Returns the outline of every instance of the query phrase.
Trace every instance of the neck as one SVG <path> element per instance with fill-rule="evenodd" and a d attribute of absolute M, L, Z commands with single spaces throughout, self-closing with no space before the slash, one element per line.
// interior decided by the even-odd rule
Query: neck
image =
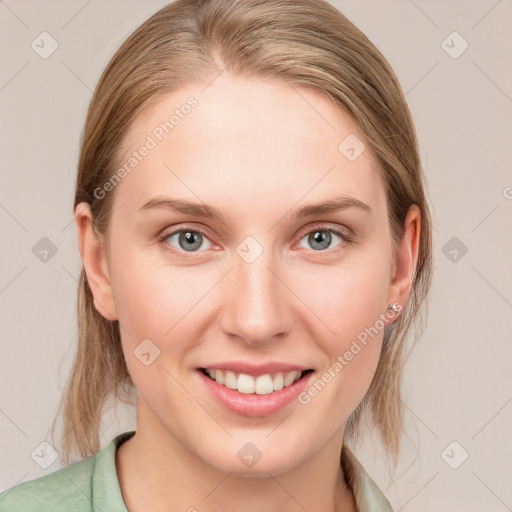
<path fill-rule="evenodd" d="M 158 421 L 141 410 L 148 406 L 140 399 L 136 434 L 120 446 L 116 453 L 116 467 L 122 495 L 129 512 L 156 512 L 172 510 L 181 510 L 191 512 L 233 512 L 241 510 L 247 512 L 302 512 L 306 510 L 318 510 L 324 512 L 357 512 L 352 493 L 346 484 L 340 460 L 343 436 L 336 435 L 314 454 L 298 463 L 294 467 L 273 472 L 264 470 L 257 476 L 242 476 L 231 471 L 222 471 L 208 463 L 181 442 Z"/>

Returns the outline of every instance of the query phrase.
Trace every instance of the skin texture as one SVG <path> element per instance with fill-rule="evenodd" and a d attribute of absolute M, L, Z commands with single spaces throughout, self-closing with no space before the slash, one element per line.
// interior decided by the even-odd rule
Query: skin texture
<path fill-rule="evenodd" d="M 109 230 L 110 258 L 105 257 L 104 246 L 91 230 L 89 205 L 81 203 L 75 211 L 80 251 L 98 311 L 107 319 L 120 321 L 124 355 L 137 390 L 137 434 L 118 449 L 116 463 L 123 497 L 130 512 L 174 510 L 273 512 L 308 510 L 355 511 L 353 498 L 345 484 L 339 458 L 346 420 L 365 395 L 377 366 L 382 340 L 381 330 L 307 406 L 295 402 L 272 416 L 251 418 L 234 414 L 212 400 L 195 369 L 213 362 L 239 360 L 252 362 L 281 361 L 307 365 L 321 375 L 366 327 L 372 326 L 392 301 L 406 305 L 417 260 L 420 220 L 419 208 L 411 206 L 394 267 L 384 184 L 369 146 L 355 161 L 349 161 L 337 148 L 349 133 L 365 139 L 351 119 L 319 92 L 278 82 L 235 78 L 224 73 L 209 85 L 193 84 L 161 97 L 137 118 L 123 142 L 124 158 L 142 145 L 152 131 L 193 95 L 199 102 L 115 188 L 114 208 Z M 136 211 L 157 194 L 207 204 L 222 211 L 223 220 L 196 217 L 163 209 Z M 352 196 L 371 206 L 371 214 L 357 207 L 291 221 L 291 209 L 341 196 Z M 204 230 L 203 244 L 187 252 L 191 242 L 179 241 L 179 234 L 158 242 L 158 237 L 172 228 Z M 351 229 L 353 242 L 345 242 L 336 234 L 323 246 L 307 235 L 321 228 Z M 147 367 L 133 354 L 136 347 L 147 337 L 160 349 L 160 356 Z M 235 250 L 248 235 L 256 239 L 264 252 L 249 264 Z M 250 469 L 240 462 L 237 453 L 248 441 L 257 446 L 263 457 Z"/>

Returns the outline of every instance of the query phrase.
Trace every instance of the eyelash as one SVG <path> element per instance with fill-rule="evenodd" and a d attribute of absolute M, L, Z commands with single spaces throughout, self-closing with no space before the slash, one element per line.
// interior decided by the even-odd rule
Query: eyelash
<path fill-rule="evenodd" d="M 341 228 L 324 225 L 321 225 L 300 234 L 299 243 L 305 236 L 318 231 L 324 231 L 331 232 L 339 236 L 343 240 L 335 249 L 320 250 L 316 251 L 312 248 L 311 251 L 322 253 L 336 253 L 342 250 L 348 244 L 352 243 L 353 239 L 347 232 L 347 230 Z M 158 237 L 158 241 L 163 245 L 165 249 L 175 254 L 181 255 L 185 254 L 185 257 L 193 257 L 193 253 L 204 252 L 202 251 L 192 251 L 187 254 L 187 252 L 178 250 L 166 243 L 165 240 L 178 233 L 187 231 L 195 233 L 200 233 L 209 240 L 207 233 L 202 229 L 194 227 L 181 226 L 179 229 L 175 229 L 171 231 L 166 232 Z"/>

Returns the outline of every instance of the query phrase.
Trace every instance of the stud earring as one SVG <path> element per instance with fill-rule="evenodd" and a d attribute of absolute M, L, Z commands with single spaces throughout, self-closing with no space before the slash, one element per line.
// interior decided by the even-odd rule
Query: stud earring
<path fill-rule="evenodd" d="M 388 306 L 388 310 L 390 309 L 394 311 L 394 312 L 398 312 L 399 310 L 398 306 L 394 303 L 393 303 Z"/>

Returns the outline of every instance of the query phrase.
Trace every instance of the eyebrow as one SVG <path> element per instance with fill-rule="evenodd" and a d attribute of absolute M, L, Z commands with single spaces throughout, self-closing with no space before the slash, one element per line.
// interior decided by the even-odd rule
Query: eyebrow
<path fill-rule="evenodd" d="M 160 208 L 197 217 L 210 218 L 221 220 L 226 215 L 223 212 L 205 204 L 195 203 L 189 201 L 160 196 L 155 196 L 139 208 L 138 212 L 146 211 L 151 209 Z M 353 197 L 341 196 L 322 202 L 309 204 L 293 210 L 287 215 L 291 219 L 300 218 L 331 213 L 349 208 L 358 208 L 368 213 L 372 212 L 371 206 Z"/>

